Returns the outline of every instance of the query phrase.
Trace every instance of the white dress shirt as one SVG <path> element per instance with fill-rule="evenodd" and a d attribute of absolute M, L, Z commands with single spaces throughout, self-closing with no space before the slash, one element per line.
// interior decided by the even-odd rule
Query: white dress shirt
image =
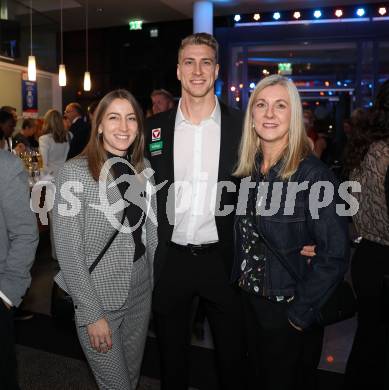
<path fill-rule="evenodd" d="M 176 115 L 174 139 L 174 167 L 175 189 L 175 223 L 172 236 L 172 241 L 182 245 L 193 244 L 198 245 L 219 241 L 215 219 L 216 189 L 218 178 L 220 146 L 220 138 L 221 115 L 219 103 L 215 95 L 215 108 L 209 117 L 201 121 L 199 125 L 192 124 L 182 113 L 180 100 Z"/>

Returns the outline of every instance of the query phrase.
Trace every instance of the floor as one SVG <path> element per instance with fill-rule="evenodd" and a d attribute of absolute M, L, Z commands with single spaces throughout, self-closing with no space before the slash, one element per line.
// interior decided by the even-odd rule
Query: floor
<path fill-rule="evenodd" d="M 24 321 L 17 321 L 16 327 L 19 363 L 22 368 L 22 389 L 85 389 L 94 388 L 93 378 L 88 378 L 89 372 L 75 334 L 74 326 L 70 324 L 66 325 L 55 323 L 50 316 L 51 289 L 54 276 L 58 269 L 58 265 L 51 257 L 50 241 L 48 231 L 43 231 L 41 237 L 36 258 L 32 271 L 32 283 L 23 303 L 23 308 L 36 313 L 32 320 Z M 350 350 L 355 330 L 355 318 L 327 328 L 325 334 L 323 352 L 319 368 L 321 388 L 340 389 L 344 370 Z M 213 361 L 213 348 L 211 335 L 206 322 L 204 340 L 200 341 L 194 336 L 192 342 L 192 365 L 191 382 L 194 387 L 203 390 L 217 390 L 215 369 Z M 142 377 L 141 389 L 154 390 L 159 389 L 158 349 L 153 334 L 150 330 L 142 368 Z M 41 379 L 30 379 L 41 371 L 37 364 L 39 360 L 44 367 L 46 362 L 54 361 L 54 367 L 61 366 L 62 370 L 56 369 L 49 364 L 47 369 Z M 75 386 L 70 379 L 78 372 L 81 379 Z M 41 387 L 36 387 L 36 380 L 45 381 L 49 383 L 48 387 L 41 382 Z M 30 358 L 38 351 L 42 352 L 34 359 Z M 34 365 L 25 366 L 26 361 L 32 361 Z M 88 385 L 80 385 L 87 379 Z M 60 378 L 54 387 L 55 378 Z"/>

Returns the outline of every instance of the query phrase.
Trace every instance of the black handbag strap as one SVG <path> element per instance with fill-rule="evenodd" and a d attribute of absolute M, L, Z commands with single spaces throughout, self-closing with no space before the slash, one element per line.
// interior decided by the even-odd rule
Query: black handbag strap
<path fill-rule="evenodd" d="M 296 282 L 298 282 L 302 281 L 302 279 L 290 265 L 290 264 L 286 262 L 282 255 L 274 248 L 271 245 L 261 232 L 259 232 L 259 234 L 266 246 L 275 256 L 281 264 L 287 271 Z"/>
<path fill-rule="evenodd" d="M 118 234 L 119 233 L 119 229 L 115 229 L 114 233 L 112 235 L 109 240 L 101 251 L 100 253 L 94 261 L 89 268 L 89 273 L 92 273 L 100 261 L 101 259 L 109 248 L 114 240 Z M 121 224 L 122 226 L 126 217 L 126 209 L 124 209 L 121 221 Z"/>

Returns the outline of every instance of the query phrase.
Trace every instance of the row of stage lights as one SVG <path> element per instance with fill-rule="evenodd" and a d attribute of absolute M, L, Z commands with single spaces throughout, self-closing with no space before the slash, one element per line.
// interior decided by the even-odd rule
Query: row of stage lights
<path fill-rule="evenodd" d="M 259 23 L 263 20 L 267 20 L 272 19 L 276 22 L 282 20 L 293 20 L 297 21 L 302 20 L 336 19 L 347 18 L 364 18 L 369 17 L 368 13 L 372 14 L 369 16 L 385 17 L 388 13 L 388 8 L 384 6 L 375 7 L 375 11 L 371 8 L 362 7 L 354 8 L 349 7 L 330 9 L 320 9 L 296 11 L 286 11 L 282 13 L 278 11 L 271 13 L 263 13 L 265 14 L 256 13 L 249 15 L 234 14 L 234 21 L 236 23 L 243 24 L 255 21 Z"/>
<path fill-rule="evenodd" d="M 340 88 L 350 88 L 351 82 L 349 81 L 335 81 L 337 82 L 324 81 L 322 86 L 320 81 L 314 84 L 316 85 L 310 85 L 313 83 L 308 82 L 306 83 L 306 87 L 319 87 L 326 88 L 329 95 L 332 95 L 334 90 L 335 91 Z M 237 86 L 233 85 L 230 87 L 230 91 L 233 92 L 237 92 L 239 88 L 240 89 L 243 89 L 244 85 L 245 84 L 241 83 Z M 250 82 L 249 85 L 250 90 L 254 90 L 256 86 L 256 82 Z M 361 84 L 362 86 L 366 84 L 370 90 L 371 88 L 372 90 L 372 84 L 370 83 L 366 83 L 362 82 Z M 269 73 L 265 74 L 264 72 L 264 75 L 268 75 Z M 305 86 L 303 85 L 297 85 L 300 86 Z M 324 96 L 324 91 L 323 94 Z"/>

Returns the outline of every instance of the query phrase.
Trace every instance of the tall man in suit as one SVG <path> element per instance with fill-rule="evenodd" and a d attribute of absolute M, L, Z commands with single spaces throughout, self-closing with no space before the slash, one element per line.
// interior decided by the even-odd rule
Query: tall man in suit
<path fill-rule="evenodd" d="M 70 143 L 70 148 L 68 154 L 67 159 L 73 158 L 82 152 L 89 140 L 90 134 L 90 128 L 88 124 L 84 121 L 82 108 L 79 103 L 72 102 L 67 105 L 64 113 L 66 118 L 70 121 L 71 125 L 69 129 L 73 136 Z"/>
<path fill-rule="evenodd" d="M 241 132 L 242 118 L 240 113 L 218 101 L 214 93 L 214 84 L 218 74 L 218 44 L 210 34 L 198 33 L 185 38 L 182 42 L 178 54 L 177 76 L 181 83 L 182 95 L 177 108 L 151 117 L 146 123 L 147 151 L 158 184 L 167 179 L 167 184 L 157 193 L 159 243 L 155 260 L 155 286 L 153 300 L 154 317 L 161 356 L 162 390 L 184 390 L 188 388 L 189 372 L 189 350 L 191 330 L 190 326 L 192 303 L 195 297 L 202 298 L 213 335 L 221 389 L 242 389 L 242 366 L 244 351 L 241 326 L 242 316 L 238 293 L 229 281 L 233 255 L 233 214 L 225 211 L 236 203 L 237 193 L 230 188 L 218 191 L 215 199 L 212 191 L 218 182 L 229 181 L 236 161 Z"/>
<path fill-rule="evenodd" d="M 29 206 L 29 194 L 27 174 L 19 158 L 6 151 L 0 150 L 0 275 L 0 388 L 10 390 L 18 389 L 16 374 L 16 360 L 13 337 L 13 308 L 19 306 L 31 280 L 30 271 L 38 242 L 38 231 L 36 219 Z"/>

